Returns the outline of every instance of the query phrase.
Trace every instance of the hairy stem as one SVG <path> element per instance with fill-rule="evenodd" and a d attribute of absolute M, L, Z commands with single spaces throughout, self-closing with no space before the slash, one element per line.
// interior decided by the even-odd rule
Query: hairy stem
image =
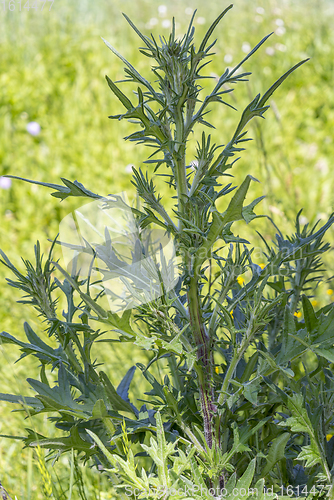
<path fill-rule="evenodd" d="M 188 195 L 188 188 L 186 176 L 186 172 L 185 159 L 186 153 L 184 124 L 184 120 L 182 108 L 186 98 L 187 92 L 187 88 L 185 85 L 184 91 L 178 102 L 175 112 L 176 113 L 175 120 L 175 142 L 173 155 L 175 164 L 177 193 L 178 201 L 178 209 L 180 214 L 184 214 L 184 207 L 185 199 Z M 183 224 L 181 220 L 179 220 L 179 230 L 182 229 Z"/>
<path fill-rule="evenodd" d="M 188 303 L 190 324 L 192 332 L 197 348 L 198 372 L 200 402 L 204 425 L 204 434 L 208 447 L 212 449 L 213 439 L 212 421 L 215 408 L 212 401 L 213 397 L 212 375 L 213 359 L 213 355 L 209 338 L 202 320 L 200 300 L 198 292 L 198 276 L 191 277 L 188 293 Z M 183 107 L 187 97 L 188 87 L 184 86 L 183 92 L 179 99 L 178 103 L 175 110 L 175 142 L 173 155 L 175 166 L 178 203 L 178 208 L 179 214 L 183 217 L 188 217 L 184 207 L 188 196 L 188 187 L 186 175 L 186 146 Z M 188 256 L 184 255 L 184 260 L 187 269 L 190 269 Z M 179 223 L 179 231 L 182 231 L 183 226 L 183 222 L 180 218 Z"/>
<path fill-rule="evenodd" d="M 198 280 L 194 277 L 191 281 L 188 293 L 188 298 L 190 322 L 192 332 L 197 348 L 197 358 L 199 366 L 199 383 L 200 401 L 204 425 L 204 434 L 209 448 L 212 448 L 213 440 L 213 432 L 212 421 L 216 408 L 213 402 L 213 390 L 212 383 L 213 377 L 212 370 L 213 364 L 210 338 L 202 321 L 200 303 L 198 293 Z"/>

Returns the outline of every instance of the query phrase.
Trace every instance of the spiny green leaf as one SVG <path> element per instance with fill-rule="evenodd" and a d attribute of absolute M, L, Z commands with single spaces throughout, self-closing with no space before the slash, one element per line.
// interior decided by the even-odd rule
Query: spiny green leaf
<path fill-rule="evenodd" d="M 266 477 L 276 464 L 278 461 L 282 460 L 285 456 L 285 447 L 290 437 L 290 432 L 285 432 L 274 439 L 271 445 L 266 459 L 267 462 L 261 474 L 264 477 Z"/>
<path fill-rule="evenodd" d="M 260 100 L 258 104 L 259 107 L 263 106 L 268 100 L 275 91 L 283 82 L 290 74 L 303 64 L 309 60 L 309 58 L 306 59 L 301 61 L 295 65 L 291 68 L 278 79 L 265 93 Z"/>
<path fill-rule="evenodd" d="M 140 31 L 133 23 L 126 14 L 122 13 L 124 17 L 130 25 L 135 32 L 136 32 L 138 36 L 142 39 L 149 49 L 151 49 L 155 46 L 152 45 L 152 43 L 148 36 L 143 35 Z"/>
<path fill-rule="evenodd" d="M 122 61 L 130 70 L 130 74 L 134 81 L 136 81 L 140 83 L 146 87 L 149 90 L 153 97 L 157 99 L 157 95 L 154 90 L 152 86 L 150 84 L 125 58 L 108 42 L 103 38 L 102 39 L 103 41 L 106 45 L 118 58 L 122 60 Z"/>
<path fill-rule="evenodd" d="M 242 216 L 246 223 L 250 223 L 253 219 L 261 217 L 266 217 L 263 215 L 256 215 L 253 210 L 255 206 L 261 202 L 265 197 L 266 196 L 262 196 L 257 198 L 251 203 L 242 209 Z"/>
<path fill-rule="evenodd" d="M 111 406 L 116 411 L 122 411 L 134 413 L 132 406 L 118 395 L 116 390 L 110 381 L 107 375 L 102 371 L 100 373 L 100 378 L 106 391 L 107 396 Z"/>
<path fill-rule="evenodd" d="M 240 492 L 241 489 L 245 489 L 247 492 L 253 479 L 254 475 L 256 462 L 256 458 L 253 458 L 248 465 L 247 469 L 238 481 L 236 486 L 239 492 Z"/>
<path fill-rule="evenodd" d="M 205 255 L 207 250 L 207 256 L 210 249 L 223 230 L 226 224 L 237 221 L 243 218 L 243 203 L 246 197 L 251 180 L 258 182 L 255 178 L 248 174 L 239 188 L 238 188 L 230 202 L 227 209 L 223 214 L 219 214 L 217 211 L 213 212 L 211 226 L 205 242 L 198 252 L 201 255 Z M 198 269 L 200 263 L 204 263 L 205 257 L 198 258 L 195 265 Z"/>
<path fill-rule="evenodd" d="M 95 453 L 91 446 L 91 443 L 84 440 L 80 437 L 79 432 L 77 427 L 73 426 L 71 429 L 69 437 L 52 438 L 48 438 L 36 439 L 35 434 L 32 430 L 32 436 L 26 442 L 29 446 L 34 447 L 40 446 L 42 448 L 50 449 L 55 450 L 59 450 L 62 452 L 70 451 L 72 449 L 79 451 L 83 451 L 88 456 L 89 456 Z"/>
<path fill-rule="evenodd" d="M 0 400 L 3 401 L 12 403 L 17 404 L 21 404 L 26 405 L 32 407 L 36 409 L 42 409 L 43 407 L 40 400 L 36 398 L 32 397 L 28 397 L 19 395 L 6 394 L 0 393 Z"/>
<path fill-rule="evenodd" d="M 16 176 L 10 175 L 5 176 L 8 177 L 21 180 L 26 182 L 47 187 L 52 189 L 56 189 L 56 192 L 50 194 L 53 196 L 59 198 L 63 200 L 70 196 L 78 196 L 92 198 L 97 200 L 103 197 L 92 192 L 85 188 L 82 184 L 77 181 L 72 182 L 64 178 L 61 178 L 65 186 L 50 183 L 46 183 L 38 181 L 31 180 Z"/>
<path fill-rule="evenodd" d="M 320 347 L 331 347 L 334 343 L 334 309 L 325 317 L 321 317 L 318 328 L 312 333 L 311 338 L 313 343 L 320 344 L 318 343 L 324 344 Z"/>
<path fill-rule="evenodd" d="M 106 75 L 106 79 L 109 86 L 112 91 L 124 106 L 128 111 L 133 111 L 134 107 L 131 102 L 125 94 L 121 92 L 121 91 L 110 78 Z"/>
<path fill-rule="evenodd" d="M 104 318 L 108 318 L 108 313 L 100 306 L 88 295 L 81 291 L 76 281 L 66 272 L 57 262 L 53 262 L 53 265 L 64 275 L 67 280 L 75 290 L 76 290 L 87 305 L 103 319 Z"/>
<path fill-rule="evenodd" d="M 43 341 L 38 342 L 38 345 L 26 343 L 19 340 L 14 337 L 6 332 L 0 332 L 0 342 L 7 343 L 12 343 L 18 345 L 21 349 L 23 351 L 22 358 L 30 354 L 32 354 L 42 360 L 49 361 L 59 361 L 60 359 L 67 364 L 67 358 L 61 347 L 55 350 L 46 344 L 43 347 Z"/>
<path fill-rule="evenodd" d="M 203 489 L 203 491 L 206 491 L 206 485 L 204 481 L 203 476 L 200 471 L 196 462 L 195 458 L 193 458 L 190 463 L 191 466 L 192 480 L 196 486 Z"/>
<path fill-rule="evenodd" d="M 108 417 L 108 413 L 104 402 L 102 399 L 98 399 L 100 400 L 97 400 L 93 408 L 92 415 L 92 417 L 97 419 L 102 418 Z"/>
<path fill-rule="evenodd" d="M 129 388 L 135 372 L 136 368 L 137 367 L 133 366 L 127 371 L 126 375 L 125 375 L 117 388 L 117 394 L 125 401 L 129 403 L 130 403 L 128 394 L 129 392 Z"/>
<path fill-rule="evenodd" d="M 243 203 L 246 197 L 249 187 L 251 180 L 256 182 L 260 182 L 257 179 L 250 175 L 247 175 L 245 179 L 241 185 L 237 190 L 229 204 L 229 205 L 225 213 L 223 214 L 224 224 L 228 222 L 233 222 L 241 219 L 242 215 Z"/>
<path fill-rule="evenodd" d="M 314 429 L 306 408 L 303 394 L 297 393 L 292 396 L 288 396 L 287 405 L 290 411 L 292 416 L 288 418 L 285 422 L 282 422 L 278 425 L 284 426 L 286 425 L 290 427 L 291 431 L 296 432 L 302 432 L 307 433 L 310 437 L 312 446 L 318 450 L 318 454 L 320 451 L 317 435 L 317 429 Z"/>
<path fill-rule="evenodd" d="M 219 15 L 211 25 L 204 37 L 200 45 L 199 49 L 199 53 L 205 50 L 206 45 L 208 41 L 216 27 L 225 15 L 233 6 L 231 3 L 220 15 Z"/>
<path fill-rule="evenodd" d="M 301 451 L 297 457 L 297 460 L 306 460 L 305 467 L 313 467 L 313 466 L 322 462 L 321 453 L 320 455 L 319 450 L 316 445 L 314 441 L 311 441 L 311 443 L 312 444 L 303 446 Z"/>
<path fill-rule="evenodd" d="M 230 81 L 233 74 L 252 56 L 265 42 L 273 33 L 273 32 L 264 37 L 245 57 L 238 65 L 233 68 L 233 69 L 229 74 L 228 82 L 229 81 Z"/>
<path fill-rule="evenodd" d="M 334 348 L 331 349 L 315 348 L 313 349 L 315 353 L 323 357 L 332 363 L 334 363 Z"/>

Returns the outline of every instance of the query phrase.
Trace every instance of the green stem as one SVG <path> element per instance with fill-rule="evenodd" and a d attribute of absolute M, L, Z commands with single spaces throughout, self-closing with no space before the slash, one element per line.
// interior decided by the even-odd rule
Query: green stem
<path fill-rule="evenodd" d="M 191 278 L 188 293 L 188 303 L 190 323 L 193 335 L 197 348 L 197 358 L 199 366 L 198 375 L 201 408 L 204 424 L 204 434 L 208 447 L 211 448 L 213 443 L 212 420 L 215 408 L 212 402 L 213 392 L 212 381 L 213 377 L 208 375 L 212 370 L 213 364 L 212 359 L 213 355 L 210 348 L 210 340 L 202 320 L 200 310 L 201 312 L 200 299 L 198 293 L 198 275 Z M 179 213 L 182 217 L 186 217 L 185 208 L 185 203 L 188 196 L 188 188 L 186 174 L 185 158 L 186 146 L 183 106 L 186 100 L 188 91 L 188 87 L 184 84 L 183 92 L 178 101 L 175 111 L 175 138 L 173 155 L 175 166 L 178 206 Z M 184 254 L 184 262 L 188 270 L 190 269 L 189 256 Z M 183 221 L 179 218 L 179 230 L 181 233 L 183 226 Z"/>
<path fill-rule="evenodd" d="M 83 371 L 83 370 L 80 364 L 77 359 L 74 351 L 72 346 L 69 344 L 68 344 L 65 349 L 65 352 L 68 356 L 71 362 L 72 366 L 77 372 L 78 373 L 82 373 Z"/>
<path fill-rule="evenodd" d="M 68 342 L 64 350 L 70 361 L 72 366 L 77 373 L 82 373 L 83 369 L 78 360 L 73 349 L 72 344 L 73 340 L 69 341 L 71 342 Z M 61 331 L 61 327 L 57 327 L 58 340 L 59 342 L 63 348 L 63 346 L 65 342 L 65 336 L 63 332 Z"/>
<path fill-rule="evenodd" d="M 216 409 L 213 403 L 213 390 L 212 383 L 213 377 L 212 373 L 213 363 L 212 359 L 213 355 L 210 343 L 210 339 L 207 333 L 201 317 L 199 296 L 198 295 L 198 278 L 192 278 L 190 284 L 188 292 L 188 298 L 190 321 L 192 332 L 197 348 L 197 359 L 199 363 L 199 369 L 198 373 L 200 400 L 201 408 L 204 424 L 204 434 L 208 447 L 212 449 L 213 439 L 213 435 L 212 420 Z"/>
<path fill-rule="evenodd" d="M 240 346 L 235 346 L 234 349 L 233 356 L 227 371 L 225 375 L 223 383 L 221 388 L 221 392 L 218 399 L 218 404 L 222 406 L 225 402 L 227 397 L 227 392 L 230 381 L 232 378 L 237 365 L 242 357 L 245 351 L 249 345 L 252 340 L 256 330 L 253 330 L 253 318 L 251 318 L 244 338 Z"/>
<path fill-rule="evenodd" d="M 295 281 L 296 285 L 294 288 L 294 293 L 291 300 L 290 306 L 290 310 L 292 314 L 296 312 L 297 307 L 300 296 L 303 286 L 301 274 L 302 268 L 300 261 L 296 261 L 296 272 Z"/>
<path fill-rule="evenodd" d="M 175 125 L 175 140 L 173 156 L 176 170 L 176 180 L 178 203 L 178 210 L 180 214 L 184 214 L 184 205 L 185 199 L 188 195 L 188 188 L 186 176 L 185 157 L 185 148 L 184 125 L 184 120 L 182 108 L 186 98 L 188 88 L 185 86 L 183 93 L 179 100 L 176 108 Z M 182 221 L 179 219 L 179 230 L 181 230 L 183 225 Z"/>

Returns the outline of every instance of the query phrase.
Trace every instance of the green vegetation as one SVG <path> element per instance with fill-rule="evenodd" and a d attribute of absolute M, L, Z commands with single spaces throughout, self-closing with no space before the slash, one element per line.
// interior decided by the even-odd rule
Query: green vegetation
<path fill-rule="evenodd" d="M 0 175 L 9 174 L 59 185 L 59 178 L 77 179 L 95 193 L 118 193 L 130 189 L 129 165 L 140 167 L 147 156 L 145 148 L 123 143 L 120 138 L 130 133 L 127 123 L 108 120 L 106 116 L 120 112 L 120 103 L 108 91 L 104 74 L 121 79 L 123 64 L 112 56 L 101 40 L 101 36 L 109 41 L 148 78 L 149 72 L 144 58 L 138 58 L 137 37 L 127 29 L 119 11 L 124 10 L 142 31 L 169 33 L 168 21 L 172 15 L 184 22 L 176 30 L 184 32 L 191 16 L 191 8 L 184 2 L 169 2 L 166 14 L 154 2 L 113 2 L 112 8 L 102 1 L 92 7 L 82 1 L 79 8 L 56 0 L 50 12 L 2 12 L 0 78 L 2 91 L 0 98 L 0 120 L 3 133 L 0 139 Z M 240 110 L 260 91 L 262 95 L 270 84 L 299 60 L 311 57 L 310 61 L 284 83 L 284 90 L 275 94 L 265 120 L 250 125 L 250 134 L 255 140 L 247 145 L 247 152 L 234 169 L 235 184 L 240 185 L 248 171 L 263 182 L 252 186 L 252 196 L 267 196 L 259 210 L 270 214 L 283 232 L 290 233 L 296 212 L 303 207 L 303 216 L 312 223 L 318 218 L 326 220 L 332 211 L 332 172 L 334 109 L 332 86 L 334 37 L 332 29 L 333 15 L 330 2 L 250 2 L 238 1 L 220 31 L 210 74 L 221 74 L 225 67 L 235 64 L 262 38 L 272 31 L 276 32 L 242 69 L 253 73 L 250 83 L 234 95 L 232 104 Z M 1 232 L 0 247 L 21 270 L 20 256 L 33 261 L 33 245 L 40 239 L 43 251 L 47 252 L 61 220 L 79 202 L 71 200 L 61 204 L 42 187 L 13 180 L 10 189 L 0 189 Z M 43 498 L 40 474 L 31 450 L 22 450 L 22 442 L 0 439 L 0 478 L 6 488 L 21 500 Z M 0 328 L 24 341 L 23 320 L 29 321 L 33 329 L 40 329 L 40 323 L 27 307 L 16 303 L 20 296 L 3 283 L 8 271 L 0 267 Z M 36 366 L 32 367 L 27 358 L 14 365 L 19 351 L 12 346 L 2 345 L 0 376 L 2 393 L 28 394 L 30 388 L 24 379 L 38 377 Z M 117 384 L 130 366 L 146 355 L 103 344 L 96 352 L 113 383 Z M 217 127 L 212 132 L 212 142 L 223 143 L 228 140 L 236 124 L 236 112 L 219 107 L 210 114 L 210 121 Z M 13 406 L 0 406 L 0 433 L 24 436 L 22 413 L 9 413 Z M 209 23 L 222 9 L 209 0 L 203 13 L 200 3 L 196 27 L 198 39 L 204 35 Z M 88 498 L 108 498 L 106 481 L 95 472 L 86 470 L 91 488 Z M 329 283 L 318 286 L 315 309 L 330 302 L 327 292 L 333 286 Z M 55 469 L 64 477 L 63 488 L 69 487 L 70 467 L 65 459 Z M 49 436 L 54 432 L 53 425 L 41 416 L 38 433 Z M 256 227 L 268 238 L 273 235 L 272 226 L 261 219 Z M 26 127 L 32 120 L 40 124 L 41 132 L 36 136 L 29 134 Z M 172 205 L 169 194 L 158 177 L 158 191 L 165 193 L 164 204 L 168 209 Z M 256 245 L 258 240 L 255 231 L 248 227 L 247 236 Z M 332 273 L 331 259 L 327 256 L 329 279 Z"/>

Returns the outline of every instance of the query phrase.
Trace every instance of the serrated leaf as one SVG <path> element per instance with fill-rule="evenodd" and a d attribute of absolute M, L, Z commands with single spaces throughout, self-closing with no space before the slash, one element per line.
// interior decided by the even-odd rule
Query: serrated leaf
<path fill-rule="evenodd" d="M 73 182 L 68 180 L 64 178 L 61 178 L 65 186 L 50 183 L 46 183 L 38 181 L 31 180 L 16 176 L 10 175 L 5 176 L 8 177 L 21 180 L 26 182 L 47 187 L 56 190 L 54 193 L 51 193 L 52 196 L 59 198 L 63 200 L 70 196 L 79 196 L 97 199 L 103 198 L 101 196 L 92 192 L 87 189 L 80 183 L 76 180 Z"/>
<path fill-rule="evenodd" d="M 261 389 L 261 385 L 259 380 L 257 378 L 256 380 L 248 382 L 249 383 L 244 383 L 244 387 L 243 394 L 246 399 L 252 403 L 252 404 L 257 405 L 257 400 L 258 394 Z"/>
<path fill-rule="evenodd" d="M 199 268 L 199 266 L 205 259 L 205 255 L 209 255 L 209 250 L 221 234 L 226 224 L 237 221 L 243 218 L 243 204 L 247 194 L 251 180 L 258 182 L 255 178 L 248 174 L 241 185 L 237 190 L 231 200 L 226 211 L 223 214 L 219 214 L 216 210 L 212 215 L 212 222 L 205 242 L 198 251 L 199 256 L 195 263 L 195 268 Z"/>
<path fill-rule="evenodd" d="M 115 95 L 120 101 L 127 110 L 130 111 L 134 109 L 134 107 L 131 102 L 126 95 L 121 92 L 121 91 L 110 78 L 106 75 L 106 78 L 108 85 L 112 91 Z"/>
<path fill-rule="evenodd" d="M 58 373 L 58 386 L 50 387 L 49 385 L 34 379 L 28 378 L 27 381 L 37 393 L 36 397 L 47 407 L 48 406 L 54 410 L 72 415 L 78 418 L 89 419 L 92 409 L 92 403 L 88 403 L 80 404 L 73 400 L 70 390 L 70 386 L 64 366 L 61 364 Z"/>
<path fill-rule="evenodd" d="M 311 335 L 312 343 L 317 343 L 328 344 L 328 346 L 332 346 L 334 343 L 334 308 L 326 317 L 322 317 L 320 324 L 316 331 Z M 327 345 L 323 345 L 323 347 L 327 347 Z"/>
<path fill-rule="evenodd" d="M 80 437 L 79 432 L 77 427 L 73 426 L 71 429 L 69 437 L 51 438 L 44 438 L 44 436 L 40 437 L 37 433 L 37 440 L 36 437 L 36 433 L 33 431 L 31 431 L 31 435 L 25 441 L 28 446 L 35 447 L 39 446 L 47 449 L 58 450 L 62 452 L 70 451 L 72 449 L 85 452 L 88 456 L 96 453 L 92 448 L 91 443 L 84 440 Z"/>
<path fill-rule="evenodd" d="M 312 444 L 303 446 L 301 451 L 297 457 L 297 460 L 306 460 L 305 467 L 312 467 L 317 464 L 322 462 L 321 456 L 315 443 L 311 441 L 311 443 Z"/>
<path fill-rule="evenodd" d="M 146 370 L 145 366 L 139 363 L 137 363 L 137 367 L 141 370 L 144 376 L 151 385 L 153 389 L 154 390 L 150 391 L 149 395 L 159 396 L 162 400 L 163 401 L 165 401 L 165 397 L 164 394 L 163 387 L 148 370 Z"/>
<path fill-rule="evenodd" d="M 156 464 L 158 472 L 158 479 L 163 487 L 168 487 L 170 479 L 168 472 L 168 458 L 174 454 L 177 441 L 173 442 L 166 442 L 164 430 L 161 418 L 160 412 L 157 412 L 155 416 L 156 416 L 156 431 L 157 439 L 155 440 L 153 436 L 150 439 L 150 446 L 143 444 L 141 446 L 148 454 Z"/>
<path fill-rule="evenodd" d="M 38 410 L 43 408 L 43 406 L 40 400 L 36 398 L 32 397 L 28 397 L 20 395 L 16 395 L 0 393 L 0 400 L 3 401 L 16 404 L 21 404 L 26 405 Z"/>
<path fill-rule="evenodd" d="M 108 313 L 88 295 L 80 290 L 78 283 L 56 262 L 51 263 L 64 275 L 67 280 L 75 290 L 76 290 L 87 305 L 103 319 L 104 317 L 104 319 L 108 318 Z"/>
<path fill-rule="evenodd" d="M 30 354 L 34 355 L 41 360 L 50 361 L 50 360 L 59 362 L 61 360 L 66 363 L 67 359 L 64 353 L 61 348 L 54 350 L 49 346 L 45 344 L 46 347 L 41 347 L 44 343 L 40 340 L 39 345 L 35 345 L 20 341 L 8 333 L 6 332 L 0 332 L 0 341 L 4 343 L 10 343 L 18 345 L 21 349 L 23 353 L 20 359 Z"/>
<path fill-rule="evenodd" d="M 150 84 L 125 58 L 108 42 L 103 38 L 102 39 L 108 48 L 128 67 L 130 71 L 130 75 L 133 80 L 134 81 L 138 82 L 145 86 L 150 92 L 154 98 L 157 98 L 157 95 L 153 88 Z"/>
<path fill-rule="evenodd" d="M 35 333 L 27 322 L 24 323 L 24 328 L 26 336 L 31 345 L 40 349 L 41 352 L 49 353 L 50 355 L 54 355 L 54 349 L 44 342 L 43 342 L 39 336 Z"/>
<path fill-rule="evenodd" d="M 285 458 L 285 447 L 290 437 L 290 432 L 286 432 L 281 434 L 274 439 L 270 447 L 268 454 L 266 458 L 267 462 L 262 472 L 261 473 L 262 477 L 266 477 L 269 472 L 273 469 L 277 462 Z"/>
<path fill-rule="evenodd" d="M 122 411 L 134 413 L 132 406 L 118 395 L 116 390 L 110 381 L 107 375 L 102 371 L 100 373 L 100 379 L 106 391 L 107 396 L 111 406 L 116 411 Z"/>
<path fill-rule="evenodd" d="M 334 363 L 334 348 L 330 349 L 314 348 L 313 351 L 317 354 L 323 357 L 332 363 Z"/>
<path fill-rule="evenodd" d="M 245 489 L 247 492 L 253 479 L 254 475 L 256 462 L 256 458 L 253 458 L 250 462 L 246 470 L 239 480 L 238 481 L 236 487 L 238 489 L 239 493 L 241 489 Z"/>
<path fill-rule="evenodd" d="M 261 202 L 265 197 L 266 196 L 262 196 L 257 198 L 251 203 L 242 209 L 242 216 L 246 223 L 250 223 L 253 219 L 257 218 L 264 217 L 263 215 L 256 215 L 253 210 L 255 206 Z"/>
<path fill-rule="evenodd" d="M 288 396 L 288 406 L 293 416 L 288 418 L 285 423 L 290 427 L 293 432 L 304 432 L 308 433 L 311 437 L 314 436 L 314 431 L 306 409 L 304 405 L 304 398 L 302 394 L 294 394 L 293 397 Z"/>
<path fill-rule="evenodd" d="M 108 417 L 108 414 L 107 409 L 103 400 L 102 399 L 98 399 L 100 400 L 97 400 L 93 408 L 92 415 L 92 417 L 98 419 L 102 419 Z"/>
<path fill-rule="evenodd" d="M 310 301 L 306 296 L 307 295 L 302 295 L 302 302 L 304 317 L 306 327 L 309 333 L 310 333 L 317 328 L 319 322 L 317 318 L 316 317 L 313 307 Z"/>
<path fill-rule="evenodd" d="M 129 396 L 128 398 L 129 388 L 132 380 L 137 366 L 133 366 L 127 371 L 126 375 L 125 375 L 117 388 L 117 393 L 125 402 L 130 403 Z"/>
<path fill-rule="evenodd" d="M 251 180 L 256 182 L 260 182 L 257 179 L 250 175 L 247 175 L 245 179 L 235 193 L 226 211 L 222 216 L 224 221 L 224 225 L 229 222 L 233 222 L 242 219 L 243 203 L 246 197 L 249 187 Z"/>

